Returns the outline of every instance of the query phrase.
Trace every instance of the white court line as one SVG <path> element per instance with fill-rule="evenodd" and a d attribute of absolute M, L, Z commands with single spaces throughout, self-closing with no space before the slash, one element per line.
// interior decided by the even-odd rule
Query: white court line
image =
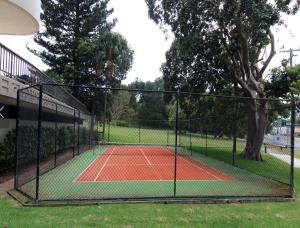
<path fill-rule="evenodd" d="M 151 169 L 153 173 L 156 177 L 158 177 L 159 180 L 162 180 L 162 178 L 160 174 L 154 169 L 153 168 L 151 163 L 142 149 L 140 149 L 140 150 L 144 156 L 150 166 Z"/>
<path fill-rule="evenodd" d="M 150 166 L 152 165 L 148 158 L 147 157 L 142 149 L 139 149 L 142 153 L 145 158 Z"/>
<path fill-rule="evenodd" d="M 188 160 L 181 156 L 178 157 L 181 158 L 193 166 L 201 170 L 214 177 L 218 180 L 222 180 L 222 179 L 216 176 L 204 169 L 194 164 Z M 173 154 L 170 150 L 171 149 L 167 148 L 168 151 Z"/>
<path fill-rule="evenodd" d="M 112 155 L 112 154 L 115 149 L 115 146 L 110 153 L 110 154 L 103 165 L 98 173 L 95 178 L 94 181 L 95 182 L 101 173 L 107 163 L 109 159 Z"/>
<path fill-rule="evenodd" d="M 101 157 L 99 156 L 101 156 L 106 152 L 104 151 L 103 153 L 99 155 L 91 162 L 89 166 L 84 169 L 73 181 L 74 183 L 78 181 L 78 180 L 85 171 L 90 168 L 97 159 Z"/>
<path fill-rule="evenodd" d="M 204 169 L 194 164 L 185 158 L 180 156 L 178 157 L 181 158 L 192 165 L 193 166 L 201 170 L 214 177 L 218 180 L 220 180 L 222 179 L 216 176 Z"/>
<path fill-rule="evenodd" d="M 95 183 L 95 184 L 99 183 L 116 182 L 126 182 L 124 183 L 131 182 L 174 182 L 174 180 L 168 180 L 162 179 L 160 180 L 113 180 L 97 181 L 81 181 L 77 183 L 81 184 L 90 183 Z M 208 182 L 216 182 L 221 180 L 177 180 L 177 182 L 201 182 L 199 181 Z"/>
<path fill-rule="evenodd" d="M 144 164 L 109 164 L 105 165 L 108 167 L 109 166 L 149 166 L 149 164 L 148 164 L 142 163 Z M 151 163 L 151 166 L 174 166 L 174 164 L 155 164 Z M 188 164 L 184 165 L 187 166 L 188 166 Z M 181 165 L 182 167 L 182 164 Z"/>

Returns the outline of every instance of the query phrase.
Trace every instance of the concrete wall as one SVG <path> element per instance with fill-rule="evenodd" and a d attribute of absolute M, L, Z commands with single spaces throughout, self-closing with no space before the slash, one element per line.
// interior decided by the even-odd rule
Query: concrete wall
<path fill-rule="evenodd" d="M 1 71 L 0 74 L 0 102 L 5 104 L 12 105 L 16 105 L 17 90 L 22 88 L 26 87 L 26 85 L 18 81 L 7 77 L 1 74 Z"/>

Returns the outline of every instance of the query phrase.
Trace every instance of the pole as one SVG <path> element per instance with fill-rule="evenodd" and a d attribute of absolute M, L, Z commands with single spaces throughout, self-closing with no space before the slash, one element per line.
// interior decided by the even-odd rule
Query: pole
<path fill-rule="evenodd" d="M 190 145 L 189 146 L 191 155 L 192 157 L 192 139 L 191 135 L 192 137 L 191 132 L 191 121 L 189 118 L 189 143 Z"/>
<path fill-rule="evenodd" d="M 208 145 L 208 133 L 206 128 L 205 133 L 206 142 L 205 151 L 205 156 L 207 156 L 207 151 L 208 147 L 207 149 Z"/>
<path fill-rule="evenodd" d="M 93 114 L 92 120 L 92 124 L 93 122 L 92 126 L 91 130 L 92 128 L 92 142 L 93 152 L 93 156 L 95 153 L 95 138 L 94 125 L 95 121 L 94 118 L 95 118 Z"/>
<path fill-rule="evenodd" d="M 78 111 L 78 116 L 77 121 L 78 125 L 77 134 L 77 155 L 79 155 L 80 151 L 80 111 Z"/>
<path fill-rule="evenodd" d="M 73 120 L 73 159 L 75 156 L 75 148 L 76 134 L 76 111 L 74 107 Z"/>
<path fill-rule="evenodd" d="M 103 128 L 103 138 L 105 141 L 105 132 L 106 120 L 106 116 L 107 102 L 107 93 L 105 89 L 104 92 L 104 113 Z"/>
<path fill-rule="evenodd" d="M 176 197 L 176 189 L 177 191 L 176 187 L 177 183 L 176 184 L 177 178 L 177 148 L 178 132 L 178 119 L 179 103 L 179 91 L 177 91 L 176 96 L 176 115 L 175 132 L 175 148 L 174 165 L 174 197 Z"/>
<path fill-rule="evenodd" d="M 94 117 L 90 116 L 90 123 L 89 138 L 89 149 L 91 149 L 91 147 L 92 141 L 91 143 L 92 139 L 92 128 L 93 122 L 92 124 L 93 120 L 92 118 Z"/>
<path fill-rule="evenodd" d="M 234 114 L 233 119 L 234 117 L 233 124 L 233 147 L 232 160 L 232 164 L 235 165 L 235 159 L 237 144 L 237 100 L 233 101 L 235 102 L 234 107 Z"/>
<path fill-rule="evenodd" d="M 169 144 L 169 129 L 167 127 L 167 147 Z"/>
<path fill-rule="evenodd" d="M 42 112 L 42 103 L 43 89 L 43 85 L 40 85 L 39 102 L 38 119 L 38 131 L 37 140 L 38 144 L 37 149 L 36 166 L 36 192 L 35 201 L 38 202 L 39 198 L 39 186 L 40 168 L 40 158 L 41 146 L 42 134 L 41 130 Z"/>
<path fill-rule="evenodd" d="M 16 130 L 15 147 L 15 170 L 14 177 L 15 175 L 14 182 L 14 188 L 17 189 L 18 187 L 18 147 L 19 127 L 20 109 L 20 92 L 18 89 L 17 94 L 17 113 L 16 126 Z"/>
<path fill-rule="evenodd" d="M 291 109 L 291 162 L 290 179 L 290 195 L 293 196 L 294 192 L 294 142 L 295 124 L 295 113 L 296 107 L 294 99 L 292 100 Z"/>
<path fill-rule="evenodd" d="M 100 141 L 99 132 L 99 122 L 98 117 L 96 121 L 97 125 L 97 147 L 99 144 L 99 139 Z"/>
<path fill-rule="evenodd" d="M 267 153 L 267 146 L 265 142 L 264 145 L 264 152 Z"/>
<path fill-rule="evenodd" d="M 295 53 L 293 52 L 299 52 L 300 50 L 300 49 L 294 49 L 290 48 L 289 50 L 284 50 L 279 52 L 284 53 L 289 53 L 289 61 L 291 68 L 293 65 L 293 57 L 298 56 L 293 54 Z"/>
<path fill-rule="evenodd" d="M 178 127 L 178 145 L 181 145 L 181 131 Z M 179 127 L 179 122 L 178 125 Z M 179 121 L 179 120 L 178 119 L 178 121 Z"/>
<path fill-rule="evenodd" d="M 290 63 L 291 68 L 293 65 L 293 60 L 294 54 L 293 56 L 293 51 L 290 47 L 290 59 L 289 57 Z"/>
<path fill-rule="evenodd" d="M 55 128 L 54 139 L 55 137 L 54 141 L 55 139 L 54 146 L 54 167 L 58 166 L 57 165 L 57 118 L 58 112 L 57 103 L 56 105 L 55 120 Z"/>
<path fill-rule="evenodd" d="M 108 125 L 109 123 L 108 130 L 108 144 L 110 141 L 110 120 L 109 122 Z"/>
<path fill-rule="evenodd" d="M 139 123 L 139 145 L 141 142 L 141 127 Z"/>

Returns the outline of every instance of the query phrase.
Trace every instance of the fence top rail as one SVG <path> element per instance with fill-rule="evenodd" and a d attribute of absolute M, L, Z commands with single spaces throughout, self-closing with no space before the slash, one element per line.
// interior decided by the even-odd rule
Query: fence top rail
<path fill-rule="evenodd" d="M 17 90 L 17 93 L 23 92 L 29 89 L 40 89 L 41 87 L 42 86 L 46 84 L 35 84 L 30 86 L 22 88 L 21 88 Z M 83 103 L 82 103 L 74 97 L 70 94 L 74 99 L 76 99 L 75 102 L 76 103 L 80 105 L 76 108 L 81 108 L 82 110 L 83 111 L 88 113 L 88 111 Z M 69 107 L 68 105 L 64 105 L 56 101 L 46 100 L 48 99 L 42 98 L 49 102 L 55 103 L 59 105 L 66 106 L 64 107 Z M 50 96 L 53 96 L 53 94 L 50 94 L 46 92 L 44 93 Z M 61 90 L 65 91 L 67 94 L 68 92 L 63 89 Z M 60 100 L 59 100 L 57 101 L 64 102 Z M 26 93 L 29 95 L 32 95 L 30 94 Z M 53 98 L 57 99 L 56 97 Z"/>
<path fill-rule="evenodd" d="M 42 83 L 42 85 L 47 86 L 70 87 L 68 88 L 82 88 L 98 90 L 107 91 L 122 91 L 146 93 L 163 93 L 161 94 L 167 93 L 183 95 L 188 95 L 192 96 L 195 95 L 203 97 L 210 97 L 223 98 L 239 100 L 239 99 L 244 100 L 252 100 L 269 101 L 273 101 L 290 102 L 294 101 L 294 102 L 298 101 L 300 104 L 300 99 L 295 98 L 291 99 L 275 98 L 256 98 L 237 96 L 221 95 L 209 94 L 193 92 L 182 91 L 178 90 L 179 91 L 165 90 L 148 90 L 142 89 L 122 88 L 101 87 L 94 86 L 80 85 L 54 84 L 56 83 Z"/>
<path fill-rule="evenodd" d="M 55 105 L 59 107 L 67 108 L 71 110 L 75 110 L 80 111 L 78 110 L 74 107 L 69 106 L 61 102 L 50 100 L 47 98 L 42 97 L 44 98 L 42 98 L 43 102 L 45 102 L 50 103 Z M 28 96 L 34 97 L 34 98 L 38 99 L 38 96 L 36 96 L 32 94 L 25 92 L 27 91 L 23 92 L 24 90 L 25 89 L 21 89 L 17 91 L 20 93 L 21 92 L 27 95 Z M 34 88 L 34 86 L 30 86 L 32 87 L 27 87 L 27 89 L 30 88 Z"/>

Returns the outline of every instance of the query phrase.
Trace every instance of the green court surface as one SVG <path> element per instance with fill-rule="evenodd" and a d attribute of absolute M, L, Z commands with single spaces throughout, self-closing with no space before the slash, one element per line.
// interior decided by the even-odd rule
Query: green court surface
<path fill-rule="evenodd" d="M 174 197 L 174 181 L 163 181 L 157 180 L 149 181 L 121 181 L 99 182 L 75 182 L 76 178 L 100 155 L 106 150 L 107 146 L 98 146 L 97 149 L 84 152 L 70 160 L 64 164 L 44 174 L 40 177 L 39 196 L 39 200 L 66 200 L 89 199 L 109 199 L 132 198 L 165 197 Z M 228 197 L 267 196 L 285 196 L 289 194 L 289 185 L 281 182 L 278 182 L 270 178 L 260 176 L 244 169 L 239 168 L 226 163 L 195 152 L 192 154 L 192 159 L 199 161 L 215 169 L 232 177 L 230 180 L 203 180 L 181 181 L 176 181 L 176 197 L 220 197 L 224 196 Z M 32 181 L 20 187 L 20 189 L 35 198 L 35 180 Z"/>

